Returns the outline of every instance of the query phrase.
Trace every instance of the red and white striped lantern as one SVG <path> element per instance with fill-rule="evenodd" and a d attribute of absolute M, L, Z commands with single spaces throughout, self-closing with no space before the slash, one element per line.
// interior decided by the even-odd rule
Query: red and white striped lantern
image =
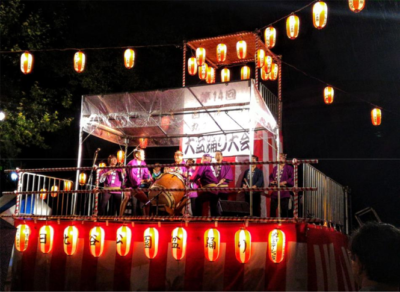
<path fill-rule="evenodd" d="M 71 181 L 64 181 L 64 191 L 70 191 L 72 190 L 73 182 Z"/>
<path fill-rule="evenodd" d="M 177 260 L 180 260 L 184 258 L 186 252 L 187 244 L 187 233 L 185 229 L 181 227 L 178 227 L 173 230 L 171 237 L 171 248 L 173 257 Z"/>
<path fill-rule="evenodd" d="M 124 64 L 127 69 L 130 69 L 134 67 L 135 59 L 135 53 L 133 49 L 126 49 L 124 53 Z"/>
<path fill-rule="evenodd" d="M 381 111 L 382 110 L 378 108 L 374 108 L 371 112 L 371 120 L 373 125 L 376 126 L 382 125 L 381 124 L 382 116 Z"/>
<path fill-rule="evenodd" d="M 260 50 L 257 50 L 255 58 L 256 60 L 256 67 L 259 68 L 263 67 L 264 66 L 265 58 L 265 51 L 262 49 L 258 49 Z"/>
<path fill-rule="evenodd" d="M 282 230 L 278 229 L 274 229 L 269 233 L 268 240 L 268 253 L 270 260 L 274 263 L 279 263 L 283 261 L 285 254 L 285 249 L 286 241 L 285 234 Z"/>
<path fill-rule="evenodd" d="M 198 66 L 202 66 L 205 62 L 206 58 L 206 52 L 205 48 L 202 48 L 200 47 L 196 49 L 196 56 L 197 64 Z"/>
<path fill-rule="evenodd" d="M 208 65 L 205 63 L 201 66 L 199 66 L 198 71 L 198 76 L 200 80 L 205 80 L 207 76 Z"/>
<path fill-rule="evenodd" d="M 51 191 L 55 191 L 51 193 L 51 197 L 57 197 L 58 193 L 56 192 L 59 190 L 58 186 L 54 185 L 51 187 Z"/>
<path fill-rule="evenodd" d="M 287 34 L 288 38 L 293 40 L 294 39 L 298 37 L 300 24 L 299 17 L 294 14 L 293 14 L 287 18 L 286 27 Z"/>
<path fill-rule="evenodd" d="M 334 97 L 334 89 L 330 86 L 328 86 L 324 88 L 324 101 L 326 104 L 330 104 L 333 103 Z"/>
<path fill-rule="evenodd" d="M 242 40 L 240 41 L 238 41 L 236 45 L 237 53 L 237 57 L 240 59 L 245 59 L 247 54 L 247 45 L 246 41 Z"/>
<path fill-rule="evenodd" d="M 78 229 L 74 226 L 69 226 L 65 228 L 64 233 L 64 237 L 63 241 L 64 251 L 67 255 L 71 255 L 75 254 L 77 247 L 79 233 Z"/>
<path fill-rule="evenodd" d="M 74 58 L 74 68 L 77 73 L 80 73 L 84 71 L 86 62 L 86 55 L 81 51 L 79 51 L 75 53 Z"/>
<path fill-rule="evenodd" d="M 34 60 L 33 55 L 27 51 L 22 54 L 21 53 L 20 64 L 20 68 L 22 72 L 22 73 L 27 74 L 31 73 L 33 68 Z"/>
<path fill-rule="evenodd" d="M 214 228 L 211 228 L 206 231 L 204 235 L 204 253 L 207 260 L 212 262 L 217 260 L 219 258 L 220 252 L 220 234 L 218 230 Z"/>
<path fill-rule="evenodd" d="M 265 72 L 269 74 L 271 72 L 272 68 L 273 60 L 271 56 L 266 56 L 265 58 L 264 65 L 263 67 L 265 68 Z"/>
<path fill-rule="evenodd" d="M 195 57 L 192 57 L 188 59 L 188 71 L 189 75 L 190 75 L 194 76 L 193 75 L 197 74 L 197 61 Z"/>
<path fill-rule="evenodd" d="M 270 26 L 266 28 L 264 34 L 265 43 L 268 49 L 269 49 L 273 48 L 276 44 L 276 30 L 274 27 Z"/>
<path fill-rule="evenodd" d="M 328 8 L 326 3 L 321 1 L 317 1 L 313 6 L 313 24 L 315 28 L 320 29 L 324 28 L 326 25 L 327 24 Z"/>
<path fill-rule="evenodd" d="M 277 80 L 278 74 L 279 69 L 278 64 L 274 63 L 272 65 L 271 72 L 269 74 L 269 79 L 273 81 Z"/>
<path fill-rule="evenodd" d="M 221 70 L 221 82 L 229 82 L 230 80 L 230 70 L 227 68 L 225 68 Z"/>
<path fill-rule="evenodd" d="M 159 236 L 158 230 L 156 228 L 150 227 L 145 230 L 144 235 L 144 247 L 145 255 L 150 259 L 154 259 L 156 256 L 158 252 Z"/>
<path fill-rule="evenodd" d="M 226 45 L 221 43 L 220 45 L 219 43 L 216 49 L 216 53 L 218 63 L 219 62 L 224 62 L 226 60 L 227 52 L 227 47 Z"/>
<path fill-rule="evenodd" d="M 54 230 L 52 226 L 46 225 L 45 225 L 41 227 L 39 233 L 39 247 L 41 252 L 46 254 L 47 253 L 51 252 L 51 251 L 53 247 L 54 234 Z"/>
<path fill-rule="evenodd" d="M 264 82 L 265 81 L 269 80 L 269 73 L 266 72 L 266 68 L 264 65 L 261 69 L 260 67 L 261 78 Z"/>
<path fill-rule="evenodd" d="M 366 0 L 348 0 L 348 2 L 350 10 L 356 13 L 358 13 L 364 9 L 366 2 Z"/>
<path fill-rule="evenodd" d="M 100 257 L 102 254 L 104 250 L 105 231 L 102 227 L 98 226 L 94 227 L 90 230 L 90 250 L 91 254 L 95 257 Z"/>
<path fill-rule="evenodd" d="M 215 83 L 216 81 L 216 76 L 215 69 L 213 67 L 209 66 L 207 70 L 207 72 L 206 83 L 211 84 Z"/>
<path fill-rule="evenodd" d="M 251 72 L 249 67 L 247 66 L 243 66 L 241 69 L 241 80 L 246 80 L 250 79 L 250 74 Z"/>
<path fill-rule="evenodd" d="M 238 230 L 235 234 L 235 255 L 237 260 L 241 263 L 247 263 L 249 260 L 251 256 L 251 235 L 249 231 L 245 229 L 240 229 L 242 230 Z"/>
<path fill-rule="evenodd" d="M 15 247 L 18 251 L 22 252 L 27 250 L 29 241 L 29 237 L 31 232 L 29 226 L 25 224 L 21 224 L 17 226 L 17 229 L 15 237 Z"/>
<path fill-rule="evenodd" d="M 131 245 L 132 236 L 132 232 L 130 228 L 127 226 L 122 226 L 118 228 L 116 236 L 116 241 L 117 253 L 121 256 L 125 256 L 129 253 Z"/>

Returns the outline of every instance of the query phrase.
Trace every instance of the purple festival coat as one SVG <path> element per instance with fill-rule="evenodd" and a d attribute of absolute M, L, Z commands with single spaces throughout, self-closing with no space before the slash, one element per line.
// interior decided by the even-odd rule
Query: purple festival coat
<path fill-rule="evenodd" d="M 195 182 L 199 179 L 202 186 L 204 186 L 210 184 L 218 184 L 219 180 L 215 177 L 212 169 L 210 165 L 202 165 L 197 168 L 191 177 L 190 180 Z"/>
<path fill-rule="evenodd" d="M 280 178 L 280 182 L 286 181 L 287 182 L 286 186 L 289 187 L 293 187 L 294 183 L 293 178 L 293 167 L 289 165 L 285 164 L 283 170 L 282 174 Z M 269 182 L 276 181 L 277 179 L 277 170 L 278 166 L 275 166 L 272 172 L 269 177 Z M 290 192 L 288 191 L 281 191 L 280 193 L 280 197 L 283 198 L 289 198 L 290 196 Z M 273 192 L 271 196 L 272 199 L 277 199 L 278 197 L 278 192 Z"/>
<path fill-rule="evenodd" d="M 220 172 L 217 178 L 218 182 L 218 184 L 221 179 L 225 179 L 226 182 L 221 185 L 228 185 L 233 179 L 233 174 L 232 169 L 230 165 L 225 165 L 223 164 L 222 163 Z M 223 188 L 222 189 L 219 193 L 227 193 L 227 191 L 224 191 Z"/>
<path fill-rule="evenodd" d="M 139 187 L 142 179 L 149 179 L 151 176 L 149 171 L 147 167 L 143 168 L 134 168 L 128 169 L 128 173 L 129 185 L 130 186 L 134 188 Z M 127 164 L 128 166 L 130 165 L 134 166 L 135 165 L 146 165 L 145 161 L 141 161 L 141 162 L 142 163 L 138 164 L 138 160 L 134 159 Z"/>

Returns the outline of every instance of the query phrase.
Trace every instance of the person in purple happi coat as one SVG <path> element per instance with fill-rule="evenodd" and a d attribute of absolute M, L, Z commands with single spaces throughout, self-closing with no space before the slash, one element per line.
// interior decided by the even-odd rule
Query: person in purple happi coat
<path fill-rule="evenodd" d="M 224 190 L 224 188 L 227 188 L 229 184 L 233 179 L 233 174 L 231 166 L 229 165 L 224 164 L 223 159 L 223 155 L 222 151 L 216 151 L 215 154 L 215 158 L 217 163 L 221 163 L 222 164 L 213 166 L 214 174 L 217 177 L 218 181 L 217 187 L 221 187 L 221 191 L 218 192 L 219 198 L 222 199 L 227 199 L 227 197 L 228 191 Z"/>

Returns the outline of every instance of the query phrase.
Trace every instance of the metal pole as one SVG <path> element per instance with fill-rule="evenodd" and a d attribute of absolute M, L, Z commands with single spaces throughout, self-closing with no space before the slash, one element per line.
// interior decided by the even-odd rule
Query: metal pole
<path fill-rule="evenodd" d="M 292 162 L 293 162 L 294 170 L 294 187 L 296 187 L 297 189 L 298 183 L 298 164 L 297 159 L 294 158 Z M 293 216 L 294 218 L 298 218 L 298 193 L 296 190 L 294 193 L 294 203 Z"/>
<path fill-rule="evenodd" d="M 279 191 L 280 186 L 280 182 L 279 167 L 279 163 L 276 167 L 277 173 L 277 177 L 278 195 L 278 219 L 282 218 L 281 217 L 281 213 L 280 198 L 280 189 Z M 279 159 L 279 154 L 281 150 L 280 149 L 280 141 L 279 132 L 280 134 L 279 125 L 276 130 L 277 148 L 277 156 L 276 161 L 280 160 Z"/>
<path fill-rule="evenodd" d="M 252 156 L 254 152 L 254 124 L 253 126 L 254 119 L 253 121 L 252 107 L 254 95 L 254 87 L 253 82 L 250 82 L 250 106 L 250 120 L 249 137 L 250 141 L 249 154 L 249 162 L 252 162 Z M 252 173 L 252 166 L 250 163 L 249 168 L 249 183 L 250 191 L 249 189 L 250 203 L 250 216 L 253 216 L 253 193 L 252 188 L 253 184 Z"/>
<path fill-rule="evenodd" d="M 79 129 L 80 127 L 79 134 L 79 142 L 78 155 L 77 168 L 81 167 L 82 154 L 83 142 L 83 131 L 82 120 L 83 102 L 84 98 L 82 95 L 81 104 L 81 115 L 79 123 Z M 75 192 L 72 197 L 72 212 L 75 216 L 76 214 L 76 207 L 77 195 Z M 75 190 L 78 190 L 79 186 L 79 170 L 76 170 Z"/>
<path fill-rule="evenodd" d="M 186 83 L 186 43 L 184 40 L 183 45 L 183 72 L 182 87 L 185 87 Z"/>

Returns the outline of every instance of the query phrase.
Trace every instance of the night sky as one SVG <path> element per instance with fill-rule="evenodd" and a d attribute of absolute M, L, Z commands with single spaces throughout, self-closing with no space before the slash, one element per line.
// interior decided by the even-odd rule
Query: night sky
<path fill-rule="evenodd" d="M 283 65 L 282 74 L 283 122 L 284 151 L 288 153 L 288 157 L 303 159 L 311 158 L 320 160 L 316 167 L 341 184 L 351 188 L 353 212 L 372 206 L 383 221 L 400 225 L 400 90 L 400 3 L 396 1 L 367 1 L 366 8 L 358 14 L 351 12 L 346 1 L 326 1 L 328 8 L 328 24 L 323 30 L 313 28 L 311 15 L 312 5 L 297 13 L 301 22 L 299 38 L 290 41 L 285 34 L 285 19 L 273 25 L 278 31 L 277 45 L 272 51 L 284 61 L 311 76 L 307 76 L 287 65 Z M 122 1 L 100 1 L 48 2 L 30 1 L 25 3 L 27 9 L 34 11 L 40 7 L 45 11 L 63 11 L 69 15 L 68 27 L 64 34 L 66 47 L 85 48 L 173 44 L 180 45 L 184 41 L 245 31 L 255 31 L 306 5 L 312 1 L 280 1 Z M 134 69 L 128 73 L 137 81 L 128 86 L 106 86 L 105 93 L 180 87 L 182 83 L 182 51 L 180 47 L 167 46 L 156 48 L 141 48 L 136 50 L 136 63 Z M 26 148 L 21 155 L 25 167 L 43 167 L 48 165 L 67 166 L 76 166 L 78 139 L 78 121 L 81 95 L 103 93 L 82 91 L 74 95 L 74 110 L 67 114 L 76 118 L 72 126 L 61 133 L 48 135 L 47 141 L 53 148 L 45 151 L 34 147 Z M 87 69 L 83 74 L 95 74 L 93 70 L 109 70 L 109 78 L 113 78 L 113 66 L 122 66 L 119 59 L 122 55 L 123 49 L 100 52 L 87 51 Z M 104 148 L 102 152 L 103 158 L 119 147 L 115 145 L 106 145 L 91 137 L 84 149 L 85 164 L 89 165 L 93 151 L 100 145 Z M 336 90 L 334 104 L 324 105 L 322 92 L 327 83 L 342 90 Z M 372 126 L 370 115 L 372 104 L 382 106 L 382 125 L 378 127 Z M 148 162 L 171 162 L 156 149 L 148 149 Z M 114 65 L 103 68 L 95 65 L 98 57 L 114 59 Z M 63 53 L 59 56 L 68 60 L 72 66 L 73 52 Z M 276 93 L 276 83 L 265 82 L 266 86 Z M 203 84 L 192 79 L 188 85 Z M 175 149 L 167 149 L 171 158 Z M 315 77 L 326 82 L 322 83 L 310 77 Z M 96 80 L 100 83 L 108 81 Z"/>

